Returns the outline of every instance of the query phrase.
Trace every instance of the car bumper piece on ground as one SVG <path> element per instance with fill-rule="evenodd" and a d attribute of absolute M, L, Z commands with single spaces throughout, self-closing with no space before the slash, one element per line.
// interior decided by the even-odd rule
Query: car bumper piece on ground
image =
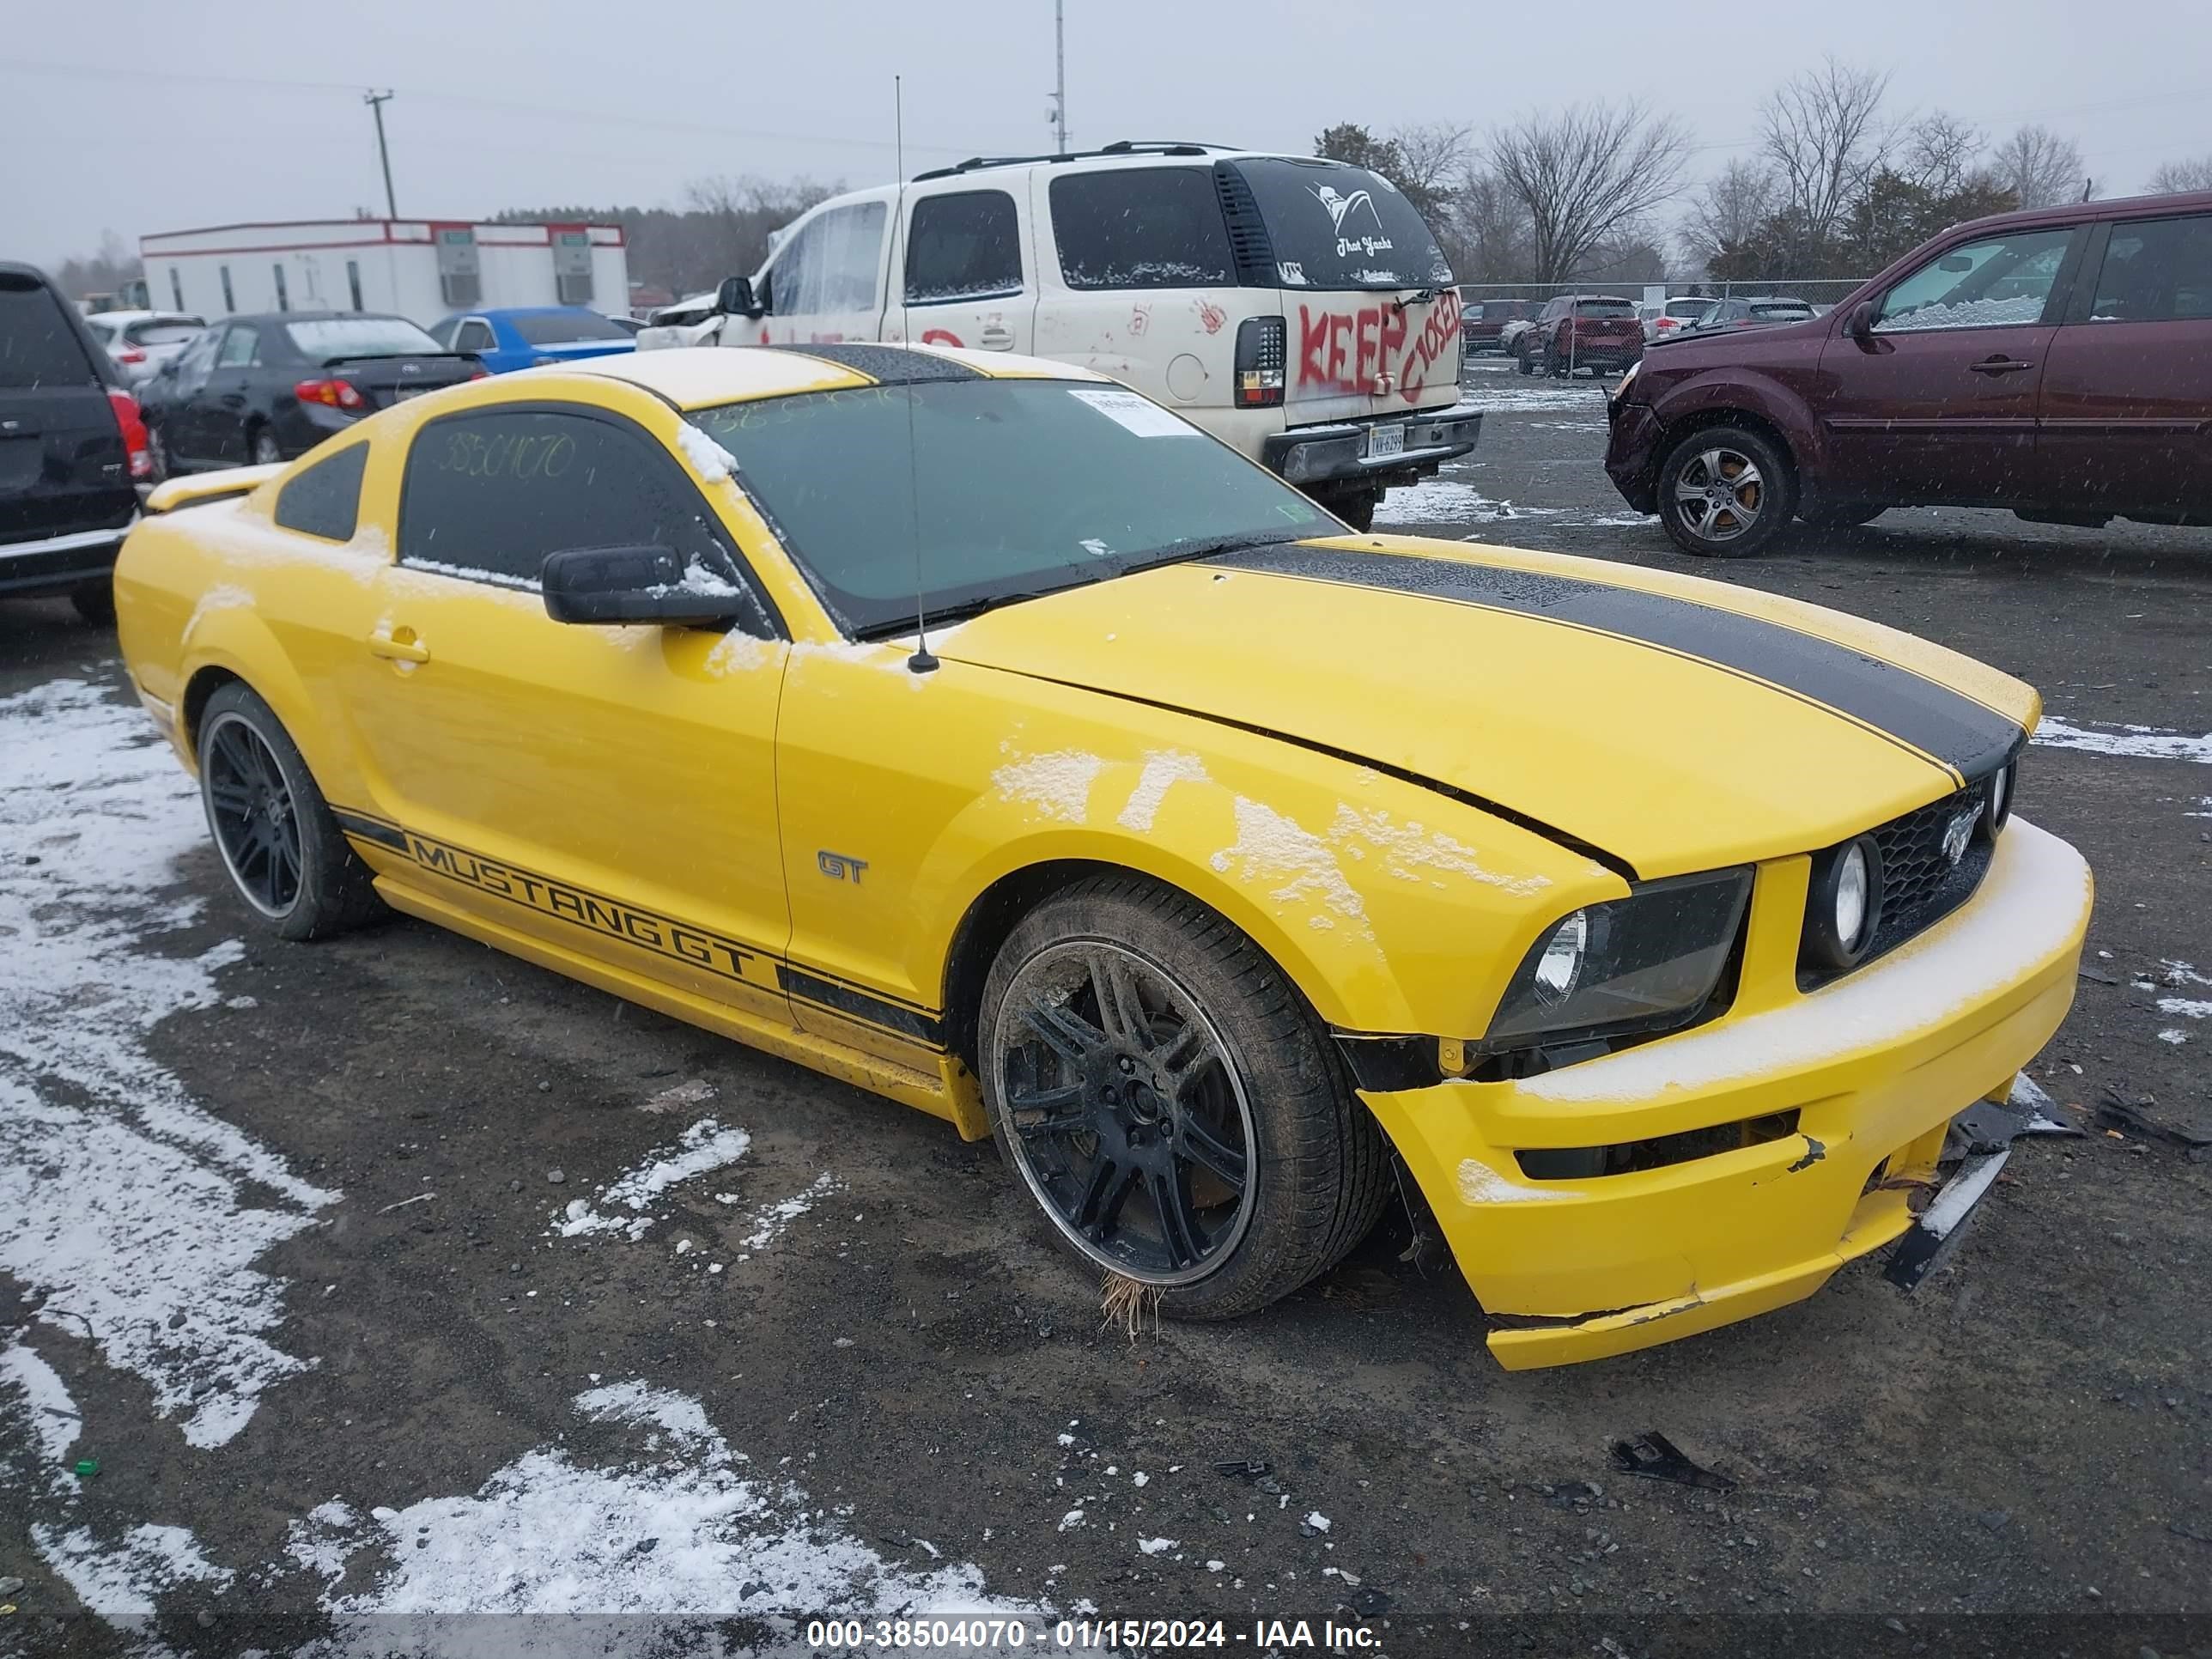
<path fill-rule="evenodd" d="M 1479 439 L 1484 413 L 1463 402 L 1446 409 L 1415 414 L 1404 420 L 1336 422 L 1291 429 L 1267 437 L 1261 447 L 1264 464 L 1295 485 L 1370 478 L 1388 482 L 1390 475 L 1433 470 L 1443 462 L 1472 452 Z M 1400 448 L 1376 453 L 1370 433 L 1395 428 L 1402 429 Z"/>
<path fill-rule="evenodd" d="M 1911 1200 L 1935 1188 L 1954 1118 L 1974 1102 L 2003 1098 L 2069 1011 L 2092 891 L 2087 866 L 2069 845 L 2014 818 L 1975 898 L 1911 942 L 1835 983 L 1639 1047 L 1517 1082 L 1453 1081 L 1399 1092 L 1362 1091 L 1423 1192 L 1463 1274 L 1496 1325 L 1487 1342 L 1499 1361 L 1512 1370 L 1603 1358 L 1724 1325 L 1808 1296 L 1845 1262 L 1892 1243 L 1917 1226 Z M 1518 1153 L 1717 1135 L 1717 1149 L 1625 1173 L 1559 1181 L 1531 1177 Z M 1940 1254 L 1979 1191 L 1956 1183 L 1937 1195 Z"/>
<path fill-rule="evenodd" d="M 66 591 L 88 580 L 105 576 L 112 568 L 123 540 L 137 521 L 135 514 L 129 522 L 119 526 L 63 534 L 31 541 L 0 544 L 0 593 L 20 595 Z"/>

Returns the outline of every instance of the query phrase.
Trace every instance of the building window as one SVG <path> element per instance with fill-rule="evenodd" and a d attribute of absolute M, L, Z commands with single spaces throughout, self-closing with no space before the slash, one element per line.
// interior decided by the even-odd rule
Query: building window
<path fill-rule="evenodd" d="M 177 267 L 170 266 L 168 271 L 172 292 L 173 308 L 181 313 L 185 308 L 181 286 L 180 272 Z"/>
<path fill-rule="evenodd" d="M 364 309 L 359 264 L 357 260 L 349 259 L 347 263 L 347 275 L 351 309 L 357 312 Z"/>
<path fill-rule="evenodd" d="M 279 312 L 289 312 L 289 301 L 285 270 L 280 260 L 272 265 L 274 276 L 276 307 Z"/>
<path fill-rule="evenodd" d="M 220 277 L 224 311 L 226 314 L 233 314 L 236 312 L 230 270 L 227 264 L 220 267 Z"/>

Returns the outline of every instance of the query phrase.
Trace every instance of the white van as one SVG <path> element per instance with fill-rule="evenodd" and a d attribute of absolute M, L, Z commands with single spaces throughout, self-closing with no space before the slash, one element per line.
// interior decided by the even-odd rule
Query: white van
<path fill-rule="evenodd" d="M 1121 143 L 1095 152 L 1039 158 L 985 158 L 823 201 L 789 227 L 758 272 L 723 284 L 720 314 L 697 326 L 644 330 L 638 346 L 902 341 L 1028 354 L 1080 365 L 1114 376 L 1261 461 L 1362 529 L 1388 486 L 1410 483 L 1475 447 L 1482 416 L 1460 403 L 1461 303 L 1450 270 L 1423 218 L 1395 186 L 1372 173 L 1333 161 L 1184 143 Z"/>

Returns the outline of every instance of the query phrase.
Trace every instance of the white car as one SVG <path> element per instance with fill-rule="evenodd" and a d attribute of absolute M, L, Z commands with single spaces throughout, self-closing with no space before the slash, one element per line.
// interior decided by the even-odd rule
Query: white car
<path fill-rule="evenodd" d="M 1668 301 L 1659 307 L 1647 308 L 1643 329 L 1647 342 L 1666 339 L 1705 323 L 1721 301 L 1712 297 L 1678 297 Z"/>
<path fill-rule="evenodd" d="M 205 319 L 188 313 L 139 310 L 125 310 L 93 313 L 85 320 L 130 386 L 142 386 L 205 328 Z"/>
<path fill-rule="evenodd" d="M 978 160 L 823 201 L 787 228 L 757 273 L 725 282 L 710 321 L 645 330 L 639 348 L 706 343 L 793 346 L 894 342 L 1054 358 L 1110 375 L 1274 471 L 1358 528 L 1366 528 L 1386 488 L 1410 484 L 1475 447 L 1482 416 L 1459 400 L 1462 302 L 1447 263 L 1419 211 L 1385 179 L 1335 161 L 1183 143 L 1119 143 L 1076 156 Z M 1137 405 L 1128 416 L 1170 434 L 1188 429 Z"/>

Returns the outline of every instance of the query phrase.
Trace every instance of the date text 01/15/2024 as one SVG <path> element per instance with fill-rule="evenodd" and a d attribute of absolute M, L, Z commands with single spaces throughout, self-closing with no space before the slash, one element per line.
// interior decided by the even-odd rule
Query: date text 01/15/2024
<path fill-rule="evenodd" d="M 810 1620 L 804 1630 L 807 1644 L 817 1650 L 915 1649 L 961 1650 L 1001 1652 L 1035 1644 L 1046 1650 L 1168 1650 L 1241 1645 L 1261 1651 L 1297 1649 L 1343 1652 L 1380 1651 L 1382 1637 L 1366 1625 L 1279 1619 L 1255 1620 L 1249 1631 L 1230 1629 L 1223 1620 L 1121 1619 L 1095 1617 L 1032 1624 L 1020 1618 L 950 1617 L 946 1618 Z"/>

